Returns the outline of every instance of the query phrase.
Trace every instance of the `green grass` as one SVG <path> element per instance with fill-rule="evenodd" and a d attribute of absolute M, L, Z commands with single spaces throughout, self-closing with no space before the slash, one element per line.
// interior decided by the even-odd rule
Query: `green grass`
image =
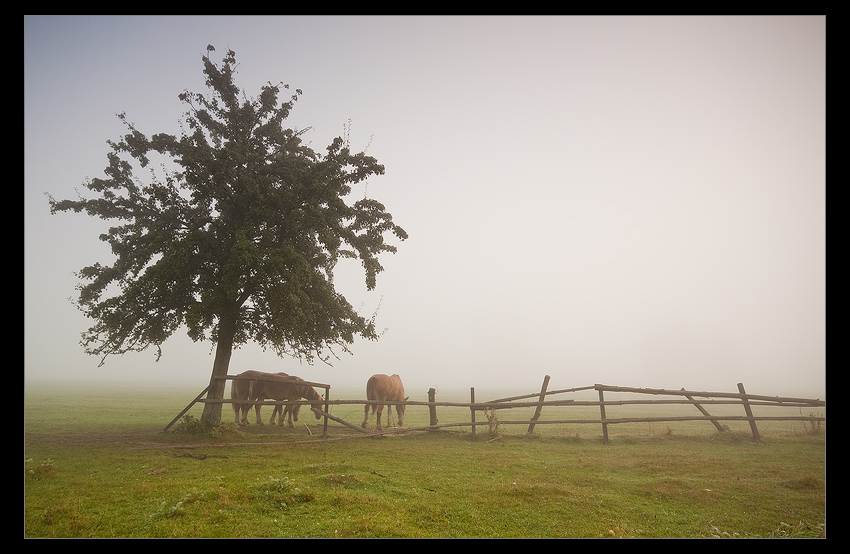
<path fill-rule="evenodd" d="M 118 391 L 28 387 L 25 396 L 25 537 L 821 537 L 825 536 L 825 434 L 807 432 L 800 422 L 767 422 L 761 427 L 762 443 L 753 443 L 746 426 L 721 435 L 707 422 L 611 425 L 611 443 L 602 444 L 601 429 L 594 425 L 540 425 L 529 438 L 524 426 L 499 425 L 500 436 L 491 438 L 484 426 L 473 440 L 468 428 L 397 436 L 356 438 L 360 434 L 337 425 L 330 426 L 330 441 L 320 441 L 321 427 L 308 411 L 293 429 L 267 426 L 239 429 L 226 422 L 215 436 L 185 433 L 185 421 L 166 434 L 159 432 L 198 392 L 154 390 Z M 358 424 L 363 410 L 355 406 L 335 406 L 331 413 Z M 427 408 L 408 408 L 407 428 L 427 424 Z M 439 410 L 440 422 L 469 419 L 464 409 Z"/>

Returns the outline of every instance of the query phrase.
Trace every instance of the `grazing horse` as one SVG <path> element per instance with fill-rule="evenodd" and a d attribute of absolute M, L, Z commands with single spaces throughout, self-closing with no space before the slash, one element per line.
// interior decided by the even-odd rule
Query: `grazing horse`
<path fill-rule="evenodd" d="M 234 379 L 231 388 L 231 398 L 233 399 L 234 421 L 237 425 L 249 425 L 247 414 L 252 403 L 267 399 L 282 400 L 299 400 L 303 397 L 311 401 L 311 408 L 314 412 L 317 419 L 321 417 L 320 413 L 322 409 L 321 402 L 325 399 L 312 387 L 302 384 L 260 379 L 266 376 L 286 377 L 303 381 L 302 379 L 281 372 L 273 374 L 250 370 L 236 376 L 242 379 Z M 263 424 L 260 413 L 261 405 L 255 404 L 256 419 L 258 426 Z M 275 415 L 282 406 L 276 406 L 270 422 L 273 424 Z M 280 418 L 280 423 L 283 424 L 284 411 Z M 297 408 L 300 406 L 287 406 L 286 408 Z M 297 421 L 297 411 L 295 411 L 295 418 Z M 247 402 L 238 402 L 234 400 L 241 400 Z"/>
<path fill-rule="evenodd" d="M 299 404 L 275 404 L 269 423 L 274 426 L 276 417 L 277 417 L 279 425 L 284 425 L 286 419 L 288 416 L 288 423 L 289 427 L 294 427 L 293 420 L 297 422 L 298 421 L 301 405 Z M 300 400 L 301 396 L 297 395 L 293 392 L 287 400 Z"/>
<path fill-rule="evenodd" d="M 322 408 L 321 403 L 325 399 L 314 388 L 305 384 L 302 378 L 295 376 L 290 377 L 299 382 L 289 384 L 287 400 L 296 401 L 303 398 L 313 402 L 310 407 L 314 412 L 317 420 L 321 417 L 320 412 Z M 284 419 L 288 414 L 288 423 L 289 427 L 294 427 L 293 420 L 298 421 L 301 404 L 291 404 L 283 405 L 277 404 L 274 408 L 270 421 L 272 425 L 275 423 L 275 415 L 279 416 L 278 421 L 278 425 L 284 425 Z M 280 372 L 278 375 L 287 375 Z M 279 400 L 281 398 L 273 398 Z"/>
<path fill-rule="evenodd" d="M 391 376 L 383 374 L 377 374 L 370 377 L 367 383 L 367 400 L 379 402 L 378 404 L 367 404 L 365 407 L 365 416 L 362 425 L 363 429 L 367 427 L 370 409 L 373 413 L 377 410 L 377 430 L 382 430 L 381 419 L 384 406 L 380 402 L 385 401 L 406 401 L 409 397 L 404 397 L 404 390 L 402 382 L 400 378 L 396 373 Z M 403 422 L 405 410 L 405 404 L 397 404 L 396 409 L 398 417 L 398 425 L 403 427 Z M 392 405 L 387 403 L 387 426 L 392 427 Z"/>

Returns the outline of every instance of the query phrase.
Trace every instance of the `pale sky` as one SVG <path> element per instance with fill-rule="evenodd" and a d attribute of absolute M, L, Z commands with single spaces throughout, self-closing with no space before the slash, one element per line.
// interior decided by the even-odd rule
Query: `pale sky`
<path fill-rule="evenodd" d="M 387 172 L 355 190 L 380 201 L 411 237 L 384 259 L 376 290 L 368 293 L 356 260 L 337 277 L 342 293 L 368 316 L 381 304 L 376 323 L 387 330 L 379 342 L 358 341 L 331 367 L 281 358 L 250 345 L 234 352 L 229 371 L 282 371 L 336 387 L 363 387 L 373 373 L 400 373 L 409 391 L 506 388 L 521 394 L 537 390 L 548 373 L 552 389 L 603 384 L 655 388 L 731 391 L 742 381 L 750 393 L 825 397 L 825 17 L 86 17 L 25 17 L 24 228 L 24 371 L 26 380 L 107 380 L 206 387 L 213 362 L 213 344 L 193 344 L 182 331 L 166 342 L 158 364 L 153 350 L 108 359 L 103 368 L 79 346 L 80 334 L 91 325 L 68 300 L 76 296 L 74 272 L 97 261 L 111 263 L 109 248 L 97 239 L 110 223 L 71 213 L 50 216 L 46 194 L 72 199 L 88 178 L 103 176 L 108 145 L 126 131 L 115 115 L 122 111 L 145 134 L 180 132 L 183 90 L 205 93 L 201 57 L 212 43 L 216 62 L 231 48 L 239 60 L 237 84 L 253 97 L 268 80 L 303 90 L 287 126 L 311 129 L 305 139 L 320 152 L 351 123 L 351 145 L 377 158 Z"/>

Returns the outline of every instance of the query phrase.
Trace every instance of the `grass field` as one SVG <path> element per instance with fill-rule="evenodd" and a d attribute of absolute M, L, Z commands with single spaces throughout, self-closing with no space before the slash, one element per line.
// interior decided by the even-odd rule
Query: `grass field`
<path fill-rule="evenodd" d="M 747 423 L 721 434 L 708 422 L 645 423 L 610 426 L 610 444 L 603 444 L 599 425 L 539 425 L 529 437 L 525 425 L 499 425 L 498 429 L 480 428 L 474 440 L 467 426 L 398 436 L 366 437 L 337 424 L 330 425 L 329 440 L 321 440 L 321 425 L 307 409 L 294 429 L 267 425 L 236 428 L 226 404 L 224 423 L 213 433 L 189 433 L 202 408 L 196 407 L 168 433 L 159 432 L 200 391 L 86 389 L 63 386 L 28 385 L 25 392 L 24 537 L 763 537 L 825 537 L 825 426 L 813 432 L 800 422 L 761 422 L 762 442 L 753 443 Z M 362 421 L 362 407 L 334 406 L 330 413 L 355 423 Z M 404 427 L 428 424 L 427 407 L 410 407 Z M 467 409 L 439 409 L 440 423 L 469 420 Z M 638 408 L 610 408 L 608 417 L 622 417 Z M 694 407 L 670 406 L 663 410 L 691 415 Z M 503 420 L 529 417 L 518 411 L 497 416 Z M 359 399 L 358 392 L 341 393 L 333 398 Z M 580 414 L 588 419 L 598 415 L 589 407 Z M 567 418 L 554 410 L 543 419 Z M 262 413 L 267 421 L 271 411 L 267 406 Z"/>

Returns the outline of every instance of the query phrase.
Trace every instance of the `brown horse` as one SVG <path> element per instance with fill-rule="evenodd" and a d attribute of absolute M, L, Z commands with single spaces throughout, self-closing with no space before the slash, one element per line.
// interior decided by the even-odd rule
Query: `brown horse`
<path fill-rule="evenodd" d="M 361 427 L 366 428 L 370 410 L 374 413 L 377 408 L 377 430 L 382 430 L 381 419 L 384 406 L 380 402 L 385 401 L 407 401 L 409 397 L 404 397 L 404 390 L 402 382 L 400 378 L 396 373 L 391 376 L 383 374 L 378 374 L 371 376 L 367 383 L 367 400 L 379 402 L 378 404 L 367 404 L 365 407 L 365 416 Z M 396 409 L 398 417 L 398 425 L 403 427 L 403 422 L 405 410 L 405 404 L 397 404 Z M 392 427 L 392 405 L 387 403 L 387 426 Z"/>
<path fill-rule="evenodd" d="M 288 403 L 286 404 L 275 404 L 269 423 L 274 426 L 277 417 L 279 425 L 284 425 L 286 419 L 288 416 L 288 423 L 289 427 L 294 427 L 293 420 L 297 422 L 298 421 L 301 405 Z M 300 400 L 301 396 L 296 393 L 294 385 L 290 387 L 291 394 L 287 400 Z M 304 381 L 297 377 L 293 378 Z"/>
<path fill-rule="evenodd" d="M 247 414 L 252 403 L 267 399 L 282 400 L 298 400 L 305 398 L 311 401 L 311 408 L 314 412 L 318 420 L 321 416 L 323 397 L 312 387 L 302 384 L 261 379 L 268 376 L 286 377 L 303 381 L 302 379 L 281 372 L 273 374 L 250 370 L 237 375 L 241 379 L 234 379 L 231 388 L 231 398 L 233 399 L 234 421 L 237 425 L 249 425 Z M 274 416 L 281 410 L 280 424 L 283 424 L 283 416 L 285 412 L 282 406 L 276 406 L 270 423 L 274 424 Z M 261 413 L 261 404 L 255 404 L 256 420 L 258 425 L 262 425 Z M 298 406 L 286 406 L 286 408 L 298 408 Z M 297 421 L 297 410 L 294 417 Z M 235 402 L 240 400 L 248 402 Z M 254 377 L 260 379 L 250 379 Z"/>
<path fill-rule="evenodd" d="M 321 417 L 319 410 L 323 409 L 320 403 L 325 399 L 314 388 L 305 384 L 302 378 L 295 376 L 290 377 L 300 383 L 294 383 L 289 385 L 287 401 L 297 401 L 303 398 L 314 402 L 311 406 L 311 410 L 313 410 L 317 420 Z M 284 425 L 284 418 L 288 415 L 288 423 L 289 427 L 294 427 L 293 421 L 298 421 L 301 404 L 276 404 L 274 408 L 272 415 L 270 419 L 270 424 L 275 424 L 275 419 L 278 415 L 278 425 Z M 287 375 L 282 373 L 278 373 L 278 375 Z M 279 398 L 273 398 L 279 400 Z"/>

